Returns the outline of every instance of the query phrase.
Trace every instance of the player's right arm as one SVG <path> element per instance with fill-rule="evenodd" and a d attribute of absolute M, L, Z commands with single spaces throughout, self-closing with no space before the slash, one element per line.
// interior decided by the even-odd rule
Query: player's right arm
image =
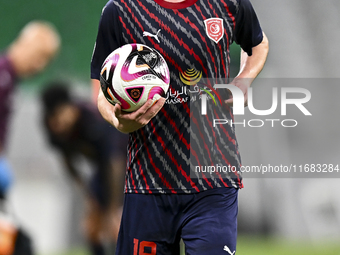
<path fill-rule="evenodd" d="M 119 103 L 114 106 L 108 102 L 100 88 L 99 80 L 101 67 L 104 60 L 113 50 L 123 45 L 121 30 L 121 22 L 117 17 L 119 16 L 117 8 L 112 1 L 109 1 L 103 10 L 101 17 L 97 35 L 95 47 L 91 62 L 91 71 L 92 85 L 98 92 L 97 104 L 100 112 L 104 119 L 120 131 L 124 133 L 129 133 L 137 130 L 144 126 L 158 113 L 165 103 L 165 99 L 162 98 L 152 105 L 152 100 L 148 101 L 140 108 L 137 111 L 129 113 L 122 111 Z"/>
<path fill-rule="evenodd" d="M 112 125 L 118 130 L 123 133 L 130 133 L 139 129 L 146 125 L 160 110 L 163 106 L 165 102 L 165 98 L 160 98 L 157 102 L 152 105 L 152 100 L 150 99 L 140 108 L 136 111 L 130 113 L 122 111 L 120 104 L 113 105 L 108 102 L 101 90 L 99 90 L 97 104 L 99 111 L 104 119 Z"/>

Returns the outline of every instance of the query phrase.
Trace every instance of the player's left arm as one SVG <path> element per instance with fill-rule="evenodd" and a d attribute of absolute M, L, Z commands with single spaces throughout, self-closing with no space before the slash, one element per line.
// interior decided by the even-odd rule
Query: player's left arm
<path fill-rule="evenodd" d="M 96 79 L 91 79 L 92 93 L 92 102 L 96 105 L 97 105 L 97 101 L 99 93 L 100 87 L 100 81 Z"/>
<path fill-rule="evenodd" d="M 263 39 L 261 43 L 256 46 L 252 48 L 252 55 L 250 56 L 243 50 L 241 48 L 240 70 L 238 74 L 231 83 L 232 84 L 238 87 L 243 91 L 245 100 L 245 107 L 247 104 L 247 95 L 248 89 L 251 85 L 254 80 L 262 70 L 266 61 L 269 50 L 269 43 L 268 39 L 263 32 Z M 231 98 L 225 101 L 228 106 L 232 106 L 233 99 Z"/>

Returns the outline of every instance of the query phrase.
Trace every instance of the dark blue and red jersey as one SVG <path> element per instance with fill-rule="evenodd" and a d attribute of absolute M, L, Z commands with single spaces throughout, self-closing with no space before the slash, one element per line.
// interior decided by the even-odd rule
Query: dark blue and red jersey
<path fill-rule="evenodd" d="M 168 64 L 170 72 L 170 84 L 166 103 L 157 115 L 144 127 L 134 132 L 130 133 L 128 149 L 128 165 L 126 177 L 126 193 L 192 193 L 220 187 L 232 187 L 239 188 L 243 187 L 242 180 L 239 171 L 241 163 L 234 127 L 228 125 L 216 130 L 212 128 L 212 120 L 209 114 L 203 117 L 192 115 L 192 111 L 196 106 L 192 103 L 200 98 L 192 83 L 201 79 L 207 78 L 216 80 L 229 77 L 229 47 L 235 40 L 248 55 L 252 55 L 252 48 L 260 43 L 263 38 L 261 27 L 252 6 L 248 0 L 187 0 L 180 3 L 171 3 L 160 0 L 111 0 L 104 7 L 100 21 L 96 43 L 91 64 L 91 78 L 99 80 L 101 67 L 106 57 L 115 49 L 129 43 L 140 43 L 156 49 L 163 55 Z M 220 164 L 227 166 L 233 166 L 237 171 L 227 175 L 219 175 L 209 176 L 205 175 L 193 176 L 191 169 L 195 166 L 211 165 Z M 213 108 L 208 108 L 208 112 L 212 112 L 216 118 L 233 119 L 231 108 L 220 105 Z"/>

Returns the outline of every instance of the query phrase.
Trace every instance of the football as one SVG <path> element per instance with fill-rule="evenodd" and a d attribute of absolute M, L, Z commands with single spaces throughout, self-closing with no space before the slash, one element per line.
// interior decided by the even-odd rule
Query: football
<path fill-rule="evenodd" d="M 161 96 L 165 96 L 169 87 L 170 79 L 170 75 L 167 63 L 161 54 L 154 49 L 142 44 L 133 43 L 135 44 L 127 44 L 113 51 L 105 60 L 102 65 L 100 79 L 101 88 L 107 100 L 114 105 L 118 103 L 121 105 L 121 109 L 128 112 L 132 112 L 140 108 L 148 99 L 152 99 L 155 103 Z"/>

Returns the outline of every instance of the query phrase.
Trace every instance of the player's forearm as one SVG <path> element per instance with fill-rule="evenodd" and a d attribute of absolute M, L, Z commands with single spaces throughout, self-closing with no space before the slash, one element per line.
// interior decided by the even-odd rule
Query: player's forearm
<path fill-rule="evenodd" d="M 117 124 L 115 121 L 114 110 L 114 106 L 108 102 L 103 93 L 101 90 L 99 90 L 97 102 L 97 106 L 99 111 L 104 119 L 112 125 L 117 128 Z"/>
<path fill-rule="evenodd" d="M 92 102 L 95 104 L 97 104 L 97 101 L 100 88 L 100 81 L 95 79 L 92 79 Z"/>
<path fill-rule="evenodd" d="M 261 71 L 266 61 L 269 49 L 269 43 L 267 38 L 265 34 L 263 32 L 263 39 L 261 43 L 253 48 L 252 51 L 252 56 L 248 56 L 247 53 L 242 50 L 241 55 L 240 71 L 239 72 L 235 79 L 245 79 L 244 82 L 245 82 L 250 86 L 252 82 L 258 75 Z"/>

